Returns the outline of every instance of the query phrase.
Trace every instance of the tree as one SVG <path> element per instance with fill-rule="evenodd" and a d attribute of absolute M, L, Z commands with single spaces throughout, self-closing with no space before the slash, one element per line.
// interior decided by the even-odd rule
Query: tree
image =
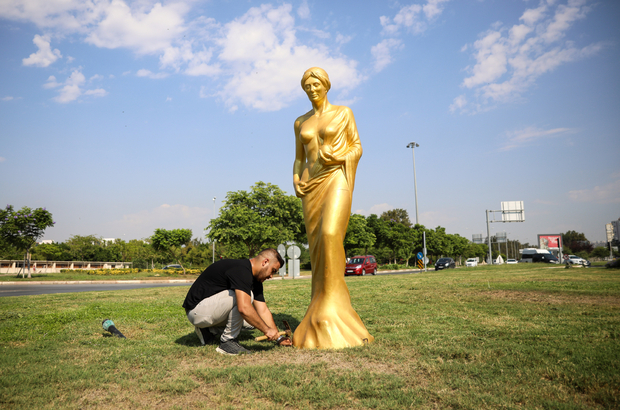
<path fill-rule="evenodd" d="M 0 210 L 0 240 L 9 246 L 13 247 L 17 250 L 25 253 L 24 260 L 28 259 L 28 278 L 31 278 L 29 258 L 28 257 L 30 250 L 48 227 L 52 227 L 55 223 L 52 218 L 52 214 L 44 208 L 38 208 L 33 210 L 27 207 L 22 207 L 19 212 L 14 211 L 13 205 L 7 205 L 6 209 Z M 22 271 L 22 277 L 24 277 L 24 271 Z"/>
<path fill-rule="evenodd" d="M 609 256 L 610 252 L 608 248 L 604 247 L 598 247 L 594 248 L 591 254 L 592 257 L 600 258 L 604 258 Z"/>
<path fill-rule="evenodd" d="M 154 234 L 151 238 L 153 248 L 157 251 L 172 258 L 180 265 L 183 270 L 184 275 L 186 271 L 181 262 L 181 258 L 183 253 L 182 247 L 188 245 L 192 237 L 192 231 L 189 229 L 176 229 L 172 230 L 156 229 Z"/>
<path fill-rule="evenodd" d="M 435 257 L 439 257 L 445 255 L 452 255 L 452 247 L 446 234 L 445 228 L 439 226 L 434 230 L 427 230 L 426 239 L 427 249 L 429 254 Z"/>
<path fill-rule="evenodd" d="M 102 240 L 93 235 L 84 236 L 74 235 L 64 243 L 69 247 L 69 251 L 72 260 L 81 261 L 101 261 L 107 259 L 106 255 L 101 255 L 102 244 Z"/>
<path fill-rule="evenodd" d="M 401 224 L 411 229 L 412 225 L 407 212 L 405 209 L 397 209 L 386 211 L 381 214 L 381 219 L 387 222 L 391 221 L 395 223 Z"/>
<path fill-rule="evenodd" d="M 301 200 L 294 196 L 287 195 L 276 185 L 259 181 L 251 187 L 250 193 L 244 190 L 227 193 L 224 206 L 220 210 L 219 216 L 212 220 L 208 228 L 209 232 L 206 236 L 211 240 L 215 240 L 224 244 L 243 244 L 247 249 L 247 257 L 255 256 L 261 250 L 266 247 L 274 247 L 281 243 L 292 241 L 299 243 L 307 243 Z"/>
<path fill-rule="evenodd" d="M 415 232 L 412 228 L 410 228 L 403 224 L 392 221 L 388 221 L 387 225 L 389 229 L 388 231 L 386 243 L 387 247 L 392 251 L 391 255 L 395 264 L 396 264 L 398 258 L 407 259 L 407 264 L 413 248 L 413 243 Z"/>
<path fill-rule="evenodd" d="M 579 233 L 573 230 L 562 234 L 562 245 L 568 247 L 570 251 L 569 253 L 587 252 L 588 253 L 592 251 L 593 247 L 587 239 L 583 233 Z"/>
<path fill-rule="evenodd" d="M 367 225 L 366 218 L 362 215 L 356 214 L 352 214 L 349 221 L 344 241 L 345 250 L 347 254 L 354 248 L 364 248 L 364 254 L 366 254 L 368 248 L 373 246 L 376 240 L 375 236 Z"/>
<path fill-rule="evenodd" d="M 54 243 L 49 244 L 41 244 L 34 247 L 32 251 L 32 255 L 35 260 L 60 261 L 70 259 L 68 258 L 63 258 L 63 255 L 65 255 L 65 248 L 60 244 Z"/>
<path fill-rule="evenodd" d="M 375 214 L 371 214 L 367 219 L 366 217 L 366 223 L 368 227 L 375 236 L 376 240 L 375 244 L 375 248 L 384 248 L 386 245 L 389 229 L 386 222 Z"/>
<path fill-rule="evenodd" d="M 470 243 L 468 239 L 461 236 L 457 234 L 449 234 L 449 239 L 452 243 L 452 255 L 454 258 L 459 257 L 459 259 L 467 252 Z M 463 263 L 460 259 L 458 263 Z"/>

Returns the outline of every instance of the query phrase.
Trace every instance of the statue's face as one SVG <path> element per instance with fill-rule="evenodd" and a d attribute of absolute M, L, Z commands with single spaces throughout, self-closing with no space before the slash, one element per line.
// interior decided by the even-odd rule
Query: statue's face
<path fill-rule="evenodd" d="M 322 100 L 326 97 L 327 91 L 323 84 L 318 79 L 313 77 L 309 77 L 304 83 L 304 89 L 307 94 L 309 99 L 313 102 Z"/>

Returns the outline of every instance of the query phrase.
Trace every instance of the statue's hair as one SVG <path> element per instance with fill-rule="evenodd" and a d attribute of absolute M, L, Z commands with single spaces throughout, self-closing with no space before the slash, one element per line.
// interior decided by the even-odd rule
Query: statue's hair
<path fill-rule="evenodd" d="M 313 67 L 307 70 L 306 70 L 302 78 L 301 82 L 301 86 L 305 91 L 304 84 L 309 77 L 313 77 L 319 80 L 328 92 L 331 87 L 331 83 L 329 79 L 328 74 L 321 68 L 317 67 Z"/>
<path fill-rule="evenodd" d="M 280 268 L 284 266 L 284 261 L 281 255 L 275 249 L 271 248 L 266 248 L 259 252 L 257 256 L 256 255 L 257 258 L 261 257 L 265 257 L 270 259 L 275 258 L 276 258 L 280 265 Z"/>

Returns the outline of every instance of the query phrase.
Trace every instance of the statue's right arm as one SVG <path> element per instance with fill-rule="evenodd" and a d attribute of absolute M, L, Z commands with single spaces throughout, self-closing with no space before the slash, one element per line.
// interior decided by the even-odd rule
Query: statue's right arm
<path fill-rule="evenodd" d="M 305 162 L 305 152 L 303 144 L 301 143 L 300 136 L 301 121 L 299 117 L 295 122 L 294 128 L 295 134 L 295 159 L 293 169 L 293 180 L 295 192 L 296 196 L 300 198 L 304 196 L 304 193 L 300 189 L 300 183 L 303 187 L 304 184 L 300 182 L 302 174 Z"/>

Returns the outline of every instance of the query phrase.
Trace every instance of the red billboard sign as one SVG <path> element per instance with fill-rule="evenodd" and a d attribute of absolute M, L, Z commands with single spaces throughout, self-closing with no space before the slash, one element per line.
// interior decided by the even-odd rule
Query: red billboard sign
<path fill-rule="evenodd" d="M 538 239 L 539 249 L 559 249 L 561 242 L 561 234 L 538 234 Z"/>

